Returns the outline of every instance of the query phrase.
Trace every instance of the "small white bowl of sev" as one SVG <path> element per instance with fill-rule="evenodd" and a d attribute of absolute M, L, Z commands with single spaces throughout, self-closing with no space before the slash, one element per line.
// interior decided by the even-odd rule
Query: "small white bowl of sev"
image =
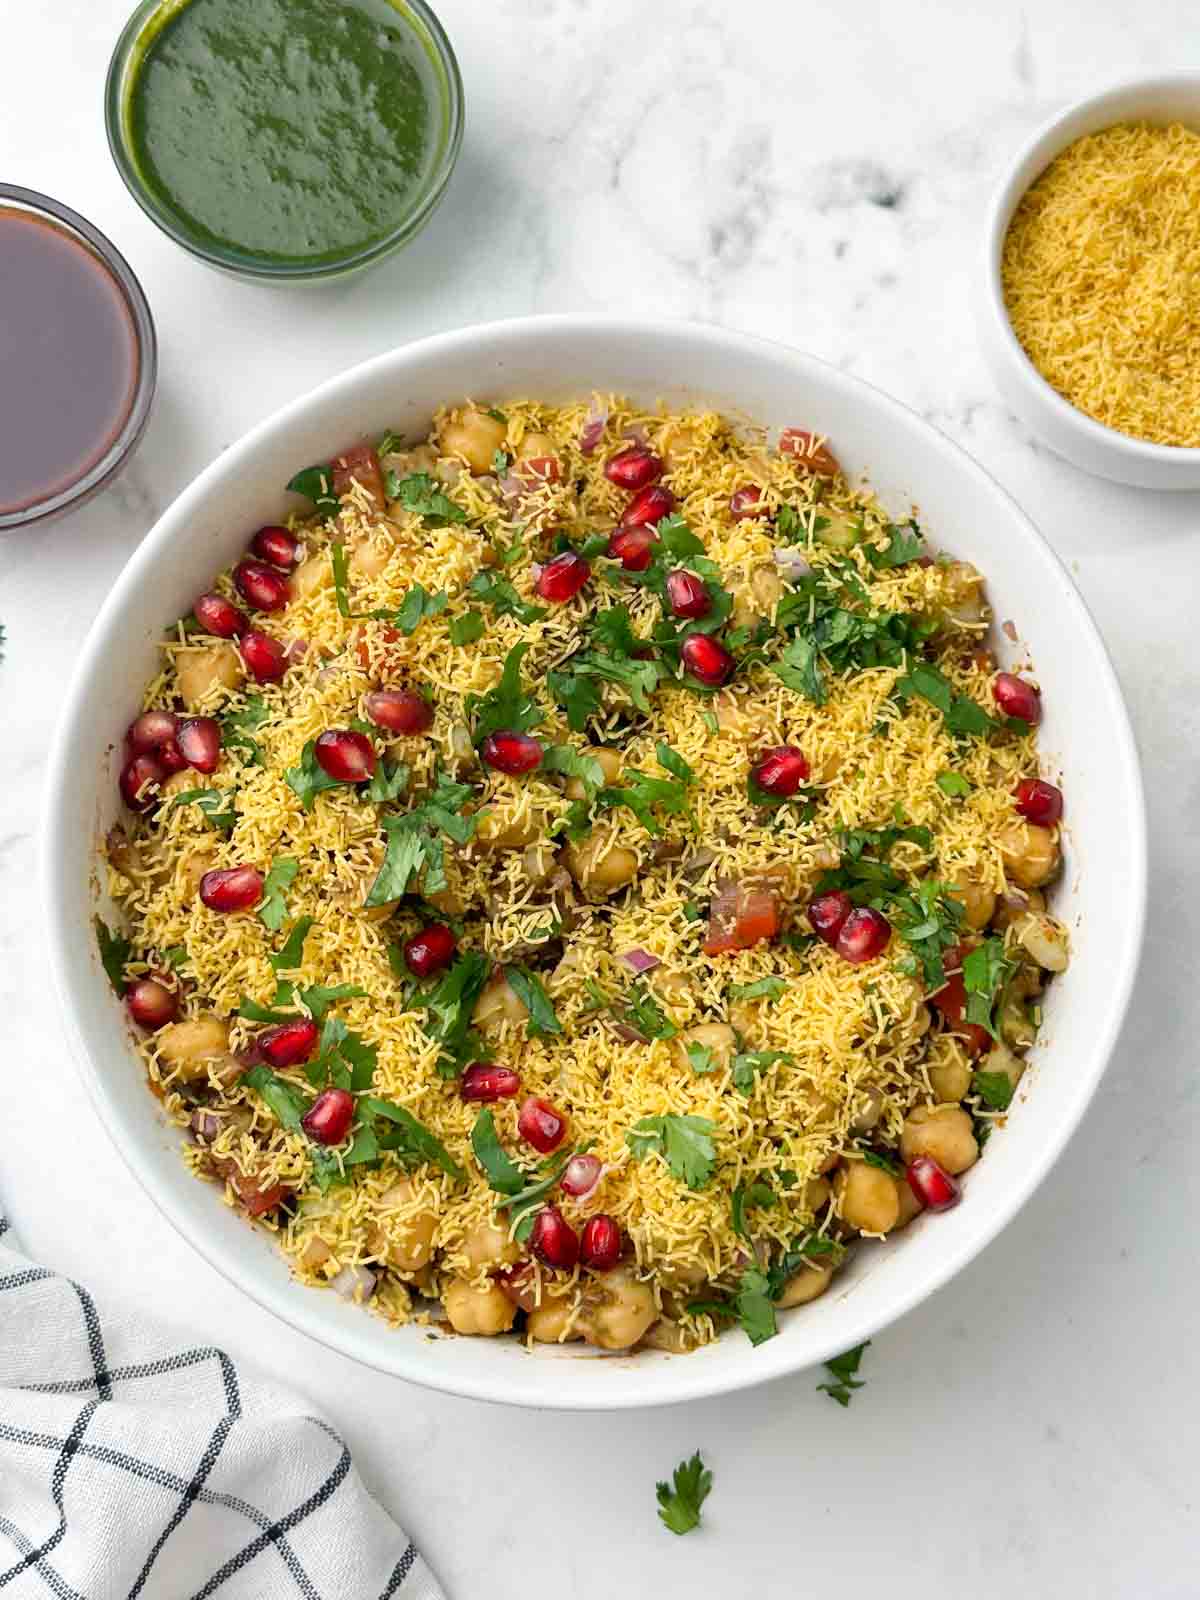
<path fill-rule="evenodd" d="M 1021 149 L 1005 174 L 986 219 L 983 287 L 977 308 L 982 349 L 1005 401 L 1052 450 L 1086 471 L 1125 484 L 1161 490 L 1200 489 L 1200 71 L 1120 83 L 1059 113 Z"/>

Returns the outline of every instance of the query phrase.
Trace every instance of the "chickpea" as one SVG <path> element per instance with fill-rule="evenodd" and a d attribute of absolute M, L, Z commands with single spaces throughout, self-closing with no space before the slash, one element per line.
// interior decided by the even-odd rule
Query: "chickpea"
<path fill-rule="evenodd" d="M 728 1069 L 737 1046 L 737 1039 L 734 1029 L 726 1023 L 709 1023 L 696 1026 L 681 1032 L 676 1038 L 676 1047 L 681 1064 L 693 1071 L 688 1046 L 709 1052 L 708 1058 L 712 1067 L 721 1070 Z"/>
<path fill-rule="evenodd" d="M 878 1089 L 869 1089 L 864 1092 L 861 1106 L 852 1117 L 850 1124 L 851 1131 L 857 1134 L 869 1133 L 878 1125 L 883 1109 L 883 1095 Z"/>
<path fill-rule="evenodd" d="M 787 1309 L 808 1303 L 825 1293 L 832 1281 L 833 1271 L 829 1266 L 805 1266 L 788 1279 L 776 1303 L 781 1308 Z"/>
<path fill-rule="evenodd" d="M 603 898 L 624 887 L 635 878 L 639 869 L 639 859 L 634 851 L 616 842 L 617 837 L 614 829 L 596 826 L 581 844 L 569 846 L 564 852 L 564 863 L 588 898 Z"/>
<path fill-rule="evenodd" d="M 480 817 L 471 842 L 475 850 L 490 852 L 521 848 L 534 842 L 544 835 L 544 817 L 530 809 L 526 809 L 517 815 L 506 820 L 499 815 L 496 809 L 487 809 Z"/>
<path fill-rule="evenodd" d="M 679 1323 L 662 1318 L 654 1324 L 643 1338 L 643 1344 L 647 1347 L 673 1354 L 684 1354 L 696 1347 L 696 1338 Z"/>
<path fill-rule="evenodd" d="M 970 1116 L 958 1106 L 948 1107 L 916 1107 L 906 1118 L 900 1138 L 900 1154 L 906 1165 L 916 1156 L 923 1155 L 936 1160 L 948 1174 L 957 1175 L 968 1169 L 978 1159 L 979 1149 L 974 1135 Z"/>
<path fill-rule="evenodd" d="M 976 627 L 987 619 L 988 613 L 983 577 L 973 565 L 963 562 L 952 562 L 944 570 L 944 602 L 938 614 L 944 625 L 961 628 Z"/>
<path fill-rule="evenodd" d="M 229 1028 L 227 1023 L 214 1013 L 203 1013 L 198 1016 L 172 1023 L 160 1029 L 156 1037 L 158 1055 L 161 1061 L 186 1081 L 194 1081 L 208 1077 L 208 1064 L 227 1058 L 229 1050 Z"/>
<path fill-rule="evenodd" d="M 328 553 L 324 550 L 310 556 L 297 567 L 291 577 L 293 596 L 297 599 L 305 599 L 332 585 L 332 566 Z"/>
<path fill-rule="evenodd" d="M 998 1014 L 998 1027 L 1002 1039 L 1012 1050 L 1028 1049 L 1036 1041 L 1037 1029 L 1029 1014 L 1024 998 L 1025 986 L 1020 980 L 1025 969 L 1021 969 L 1007 987 Z"/>
<path fill-rule="evenodd" d="M 946 1059 L 936 1062 L 931 1062 L 928 1068 L 928 1074 L 932 1090 L 938 1102 L 958 1102 L 967 1094 L 972 1076 L 971 1067 L 961 1053 L 956 1053 Z"/>
<path fill-rule="evenodd" d="M 522 854 L 522 870 L 528 883 L 536 887 L 542 885 L 553 873 L 557 863 L 555 846 L 547 841 L 527 845 Z"/>
<path fill-rule="evenodd" d="M 960 872 L 957 878 L 951 881 L 950 888 L 964 906 L 966 926 L 978 932 L 986 927 L 995 913 L 997 897 L 993 891 L 984 887 L 965 872 Z"/>
<path fill-rule="evenodd" d="M 818 544 L 842 552 L 848 551 L 862 541 L 865 533 L 861 517 L 838 511 L 823 509 L 818 512 L 814 537 Z"/>
<path fill-rule="evenodd" d="M 394 1181 L 380 1198 L 380 1216 L 368 1235 L 368 1246 L 372 1254 L 389 1266 L 401 1272 L 414 1273 L 425 1267 L 433 1255 L 433 1240 L 437 1225 L 436 1213 L 427 1205 L 414 1210 L 409 1209 L 418 1191 L 417 1186 L 412 1180 L 405 1178 Z"/>
<path fill-rule="evenodd" d="M 195 710 L 203 703 L 216 697 L 219 690 L 232 690 L 239 687 L 244 677 L 244 668 L 235 646 L 228 640 L 213 645 L 183 651 L 176 658 L 177 685 L 179 694 L 189 710 Z"/>
<path fill-rule="evenodd" d="M 774 565 L 763 565 L 756 567 L 751 573 L 749 581 L 749 594 L 740 591 L 734 598 L 733 619 L 736 626 L 752 626 L 761 619 L 772 617 L 784 591 L 783 581 Z"/>
<path fill-rule="evenodd" d="M 894 1231 L 906 1227 L 924 1208 L 914 1193 L 906 1177 L 902 1175 L 894 1180 L 897 1191 L 899 1211 Z"/>
<path fill-rule="evenodd" d="M 835 1176 L 834 1187 L 840 1215 L 846 1224 L 865 1233 L 885 1234 L 895 1226 L 899 1216 L 899 1202 L 894 1178 L 890 1173 L 869 1165 L 864 1161 L 852 1161 Z"/>
<path fill-rule="evenodd" d="M 623 760 L 619 752 L 605 747 L 589 746 L 582 753 L 596 760 L 602 769 L 605 786 L 614 785 L 622 772 Z M 570 777 L 564 787 L 564 793 L 571 801 L 585 798 L 586 791 L 582 780 L 576 777 Z"/>
<path fill-rule="evenodd" d="M 1018 941 L 1044 971 L 1059 973 L 1065 971 L 1069 963 L 1069 936 L 1065 927 L 1055 919 L 1044 914 L 1028 913 L 1015 921 L 1013 926 Z"/>
<path fill-rule="evenodd" d="M 506 1022 L 515 1026 L 525 1022 L 529 1014 L 526 1007 L 509 985 L 505 976 L 501 972 L 486 984 L 476 1003 L 472 1018 L 474 1025 L 485 1030 L 497 1029 Z"/>
<path fill-rule="evenodd" d="M 489 1220 L 481 1223 L 468 1230 L 463 1241 L 462 1251 L 473 1270 L 501 1265 L 512 1265 L 519 1259 L 520 1249 L 509 1237 L 507 1231 Z"/>
<path fill-rule="evenodd" d="M 583 1336 L 573 1322 L 573 1305 L 570 1298 L 544 1296 L 540 1304 L 527 1314 L 526 1327 L 529 1334 L 537 1343 L 563 1343 L 581 1340 Z"/>
<path fill-rule="evenodd" d="M 482 1287 L 463 1279 L 454 1279 L 444 1289 L 442 1299 L 444 1309 L 451 1326 L 460 1334 L 489 1337 L 508 1331 L 515 1321 L 516 1307 L 496 1284 L 491 1282 Z"/>
<path fill-rule="evenodd" d="M 600 1348 L 613 1350 L 626 1349 L 637 1343 L 660 1315 L 650 1285 L 636 1278 L 628 1267 L 618 1267 L 592 1279 L 585 1292 L 578 1325 L 585 1337 Z"/>
<path fill-rule="evenodd" d="M 997 840 L 1006 874 L 1023 889 L 1031 889 L 1046 884 L 1055 874 L 1060 866 L 1061 853 L 1053 831 L 1034 823 L 1014 819 L 1001 830 Z"/>
<path fill-rule="evenodd" d="M 505 445 L 506 426 L 483 411 L 473 408 L 466 408 L 459 417 L 444 424 L 441 431 L 440 448 L 442 455 L 459 457 L 466 462 L 473 475 L 480 476 L 491 473 L 494 454 Z"/>
<path fill-rule="evenodd" d="M 353 541 L 348 551 L 348 562 L 351 572 L 357 576 L 369 580 L 376 578 L 385 570 L 394 552 L 394 542 L 388 538 L 378 538 L 371 535 L 365 535 Z"/>

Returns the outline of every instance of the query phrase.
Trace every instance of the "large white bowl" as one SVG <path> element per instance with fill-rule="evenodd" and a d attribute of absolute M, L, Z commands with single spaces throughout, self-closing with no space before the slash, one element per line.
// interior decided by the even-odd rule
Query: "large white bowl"
<path fill-rule="evenodd" d="M 1026 191 L 1067 147 L 1080 138 L 1122 122 L 1136 121 L 1162 125 L 1178 122 L 1200 132 L 1200 70 L 1160 77 L 1127 79 L 1065 109 L 1042 126 L 1016 154 L 998 186 L 986 218 L 976 311 L 981 348 L 1004 399 L 1053 451 L 1088 472 L 1117 482 L 1150 489 L 1185 491 L 1200 488 L 1200 449 L 1155 444 L 1109 428 L 1074 406 L 1043 377 L 1023 350 L 1009 319 L 1002 286 L 1002 254 L 1011 219 Z"/>
<path fill-rule="evenodd" d="M 328 1345 L 388 1373 L 460 1394 L 516 1404 L 597 1409 L 675 1402 L 744 1387 L 818 1362 L 864 1340 L 946 1282 L 1004 1226 L 1045 1175 L 1083 1114 L 1112 1050 L 1134 979 L 1143 925 L 1145 882 L 1144 815 L 1137 755 L 1118 684 L 1096 628 L 1062 565 L 1011 499 L 963 452 L 897 402 L 815 360 L 764 342 L 700 326 L 557 316 L 500 323 L 435 337 L 374 359 L 291 404 L 218 458 L 175 502 L 133 556 L 92 627 L 71 687 L 50 765 L 43 863 L 53 961 L 89 1093 L 118 1148 L 164 1213 L 210 1262 L 263 1305 Z M 389 426 L 421 434 L 438 403 L 463 394 L 498 402 L 523 394 L 564 401 L 594 388 L 682 404 L 702 400 L 773 426 L 796 424 L 826 431 L 851 473 L 866 472 L 891 509 L 905 515 L 915 503 L 931 539 L 982 568 L 998 618 L 1017 619 L 1045 692 L 1044 749 L 1063 771 L 1070 824 L 1069 860 L 1058 909 L 1072 924 L 1075 952 L 1070 974 L 1052 987 L 1042 1039 L 1007 1128 L 993 1139 L 957 1210 L 919 1219 L 893 1243 L 861 1250 L 824 1299 L 783 1317 L 780 1336 L 755 1350 L 738 1330 L 693 1355 L 584 1358 L 578 1346 L 527 1353 L 516 1341 L 440 1337 L 416 1327 L 398 1331 L 331 1294 L 298 1285 L 270 1243 L 188 1173 L 178 1154 L 179 1133 L 164 1122 L 128 1039 L 124 1016 L 99 967 L 92 931 L 94 846 L 118 811 L 114 765 L 123 732 L 154 669 L 161 632 L 242 549 L 248 532 L 285 509 L 283 486 L 298 467 Z"/>

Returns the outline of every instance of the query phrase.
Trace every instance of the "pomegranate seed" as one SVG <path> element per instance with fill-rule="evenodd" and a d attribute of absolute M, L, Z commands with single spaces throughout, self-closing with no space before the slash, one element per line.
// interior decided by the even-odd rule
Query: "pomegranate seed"
<path fill-rule="evenodd" d="M 480 750 L 481 757 L 491 767 L 506 774 L 517 775 L 532 771 L 541 763 L 543 750 L 539 741 L 527 735 L 512 730 L 503 730 L 490 735 L 484 740 Z"/>
<path fill-rule="evenodd" d="M 259 903 L 263 890 L 263 876 L 255 867 L 243 865 L 230 868 L 216 869 L 205 873 L 200 881 L 199 892 L 203 904 L 214 911 L 233 912 L 249 909 Z"/>
<path fill-rule="evenodd" d="M 601 1272 L 610 1270 L 617 1265 L 621 1255 L 623 1242 L 620 1228 L 615 1219 L 606 1214 L 597 1214 L 588 1219 L 582 1231 L 579 1254 L 582 1266 Z"/>
<path fill-rule="evenodd" d="M 583 1154 L 571 1158 L 564 1169 L 559 1185 L 565 1193 L 576 1199 L 582 1199 L 591 1194 L 598 1184 L 603 1172 L 602 1164 L 598 1158 L 589 1154 Z"/>
<path fill-rule="evenodd" d="M 928 1210 L 941 1211 L 954 1207 L 961 1197 L 960 1187 L 934 1158 L 926 1156 L 917 1156 L 907 1166 L 906 1177 L 913 1194 Z"/>
<path fill-rule="evenodd" d="M 557 603 L 563 603 L 573 598 L 585 585 L 590 575 L 590 563 L 576 552 L 566 551 L 556 557 L 544 566 L 537 580 L 537 591 L 542 598 Z"/>
<path fill-rule="evenodd" d="M 341 1143 L 348 1132 L 355 1114 L 355 1100 L 350 1092 L 341 1088 L 329 1088 L 320 1093 L 309 1110 L 301 1120 L 301 1126 L 310 1137 L 322 1145 L 331 1146 Z"/>
<path fill-rule="evenodd" d="M 490 1063 L 474 1063 L 466 1068 L 460 1077 L 460 1094 L 464 1101 L 475 1103 L 488 1103 L 515 1096 L 520 1090 L 520 1077 L 513 1069 Z"/>
<path fill-rule="evenodd" d="M 1041 826 L 1050 827 L 1060 820 L 1063 810 L 1063 797 L 1061 789 L 1040 779 L 1025 779 L 1018 783 L 1015 793 L 1015 809 L 1030 821 Z"/>
<path fill-rule="evenodd" d="M 542 1154 L 548 1154 L 560 1144 L 568 1127 L 566 1117 L 545 1100 L 530 1096 L 523 1104 L 518 1115 L 518 1132 L 525 1141 Z"/>
<path fill-rule="evenodd" d="M 220 726 L 216 720 L 210 717 L 197 717 L 184 720 L 180 725 L 177 737 L 178 748 L 187 765 L 202 773 L 213 773 L 219 764 L 222 743 Z"/>
<path fill-rule="evenodd" d="M 550 1205 L 541 1209 L 534 1218 L 529 1244 L 531 1250 L 548 1268 L 568 1271 L 574 1268 L 579 1258 L 579 1239 L 556 1206 Z"/>
<path fill-rule="evenodd" d="M 1039 691 L 1033 686 L 1012 674 L 1002 672 L 997 675 L 992 686 L 997 706 L 1004 715 L 1020 719 L 1033 726 L 1041 721 L 1041 699 Z"/>
<path fill-rule="evenodd" d="M 831 946 L 836 946 L 838 938 L 854 907 L 848 894 L 840 890 L 834 890 L 815 897 L 810 903 L 807 910 L 808 919 L 816 935 Z"/>
<path fill-rule="evenodd" d="M 500 1272 L 496 1276 L 496 1280 L 503 1293 L 515 1304 L 526 1313 L 533 1311 L 537 1304 L 537 1286 L 535 1273 L 532 1263 L 528 1261 L 522 1261 L 511 1268 Z"/>
<path fill-rule="evenodd" d="M 768 750 L 760 757 L 751 770 L 751 779 L 756 788 L 775 797 L 792 797 L 798 792 L 810 775 L 809 765 L 803 754 L 797 747 L 785 745 Z"/>
<path fill-rule="evenodd" d="M 300 556 L 300 545 L 287 528 L 277 525 L 268 525 L 259 529 L 251 541 L 250 551 L 261 560 L 289 572 L 296 564 Z"/>
<path fill-rule="evenodd" d="M 651 527 L 674 510 L 675 498 L 670 490 L 657 483 L 639 491 L 629 503 L 622 517 L 621 527 L 626 528 Z"/>
<path fill-rule="evenodd" d="M 243 661 L 254 678 L 261 683 L 272 683 L 281 680 L 287 669 L 288 663 L 286 650 L 278 640 L 267 634 L 252 630 L 241 636 L 239 646 Z"/>
<path fill-rule="evenodd" d="M 141 714 L 130 726 L 125 735 L 132 755 L 158 754 L 174 743 L 178 728 L 178 719 L 174 713 L 164 710 L 154 710 Z"/>
<path fill-rule="evenodd" d="M 653 558 L 653 547 L 660 541 L 650 528 L 629 528 L 619 527 L 612 533 L 606 552 L 607 558 L 619 560 L 626 571 L 644 571 L 649 567 Z"/>
<path fill-rule="evenodd" d="M 735 491 L 730 498 L 730 512 L 735 521 L 759 515 L 759 503 L 762 499 L 763 489 L 757 485 L 748 485 Z"/>
<path fill-rule="evenodd" d="M 238 637 L 249 629 L 249 621 L 243 612 L 224 596 L 210 591 L 200 596 L 193 604 L 193 615 L 207 634 L 223 638 Z"/>
<path fill-rule="evenodd" d="M 378 690 L 367 694 L 364 701 L 364 709 L 369 720 L 393 733 L 416 736 L 427 731 L 434 721 L 433 708 L 421 694 L 412 690 Z"/>
<path fill-rule="evenodd" d="M 698 681 L 707 686 L 718 687 L 726 682 L 735 670 L 736 663 L 728 650 L 711 636 L 700 634 L 691 634 L 683 642 L 681 653 L 684 666 Z"/>
<path fill-rule="evenodd" d="M 404 958 L 411 972 L 418 977 L 428 977 L 448 966 L 452 960 L 457 949 L 455 935 L 446 924 L 436 923 L 427 926 L 407 941 L 404 946 Z"/>
<path fill-rule="evenodd" d="M 635 445 L 621 451 L 610 459 L 604 467 L 604 475 L 620 488 L 632 493 L 639 491 L 656 482 L 663 472 L 663 461 L 653 452 L 644 447 Z"/>
<path fill-rule="evenodd" d="M 377 755 L 368 736 L 354 730 L 332 729 L 322 733 L 316 740 L 313 753 L 316 760 L 328 776 L 338 781 L 353 784 L 368 780 L 376 771 Z"/>
<path fill-rule="evenodd" d="M 885 949 L 891 934 L 890 924 L 880 912 L 868 907 L 852 910 L 837 936 L 835 947 L 837 951 L 845 960 L 854 964 L 860 964 L 875 958 Z"/>
<path fill-rule="evenodd" d="M 272 1027 L 259 1034 L 255 1042 L 255 1049 L 273 1068 L 285 1068 L 309 1060 L 317 1044 L 319 1031 L 315 1022 L 305 1017 Z"/>
<path fill-rule="evenodd" d="M 178 1009 L 178 995 L 155 979 L 146 978 L 137 981 L 131 985 L 125 996 L 127 1007 L 132 1018 L 140 1026 L 149 1030 L 156 1030 L 175 1019 Z"/>
<path fill-rule="evenodd" d="M 153 787 L 161 783 L 166 774 L 165 768 L 155 755 L 142 754 L 133 757 L 122 769 L 119 779 L 119 788 L 123 801 L 130 810 L 137 812 L 148 810 L 154 803 L 157 797 L 152 791 Z"/>
<path fill-rule="evenodd" d="M 280 610 L 287 606 L 291 598 L 291 588 L 288 580 L 272 567 L 261 562 L 245 560 L 237 566 L 233 574 L 235 585 L 246 601 L 257 610 L 269 612 Z"/>
<path fill-rule="evenodd" d="M 706 616 L 711 611 L 712 601 L 704 582 L 692 572 L 682 569 L 676 569 L 669 573 L 666 580 L 667 597 L 673 614 L 680 617 L 694 619 Z"/>

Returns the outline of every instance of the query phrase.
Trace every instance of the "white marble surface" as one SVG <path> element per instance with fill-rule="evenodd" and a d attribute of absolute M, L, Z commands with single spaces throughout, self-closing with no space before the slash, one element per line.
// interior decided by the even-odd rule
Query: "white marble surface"
<path fill-rule="evenodd" d="M 1063 102 L 1121 74 L 1195 64 L 1194 9 L 1181 1 L 1049 0 L 1039 6 L 850 0 L 491 0 L 439 0 L 467 81 L 468 135 L 452 190 L 430 227 L 408 252 L 350 286 L 309 293 L 268 292 L 213 276 L 161 238 L 125 193 L 106 154 L 100 108 L 106 57 L 131 0 L 0 1 L 6 71 L 0 137 L 4 174 L 75 204 L 117 240 L 142 278 L 159 323 L 162 362 L 157 410 L 137 462 L 105 497 L 47 533 L 6 543 L 0 556 L 0 615 L 10 636 L 0 676 L 0 1002 L 6 1055 L 0 1081 L 0 1190 L 30 1251 L 117 1294 L 150 1296 L 196 1335 L 271 1365 L 337 1419 L 381 1499 L 407 1522 L 455 1599 L 543 1594 L 705 1596 L 869 1593 L 1182 1597 L 1199 1594 L 1195 1434 L 1200 1357 L 1196 1336 L 1197 1093 L 1200 674 L 1194 645 L 1200 584 L 1200 498 L 1124 490 L 1089 479 L 1043 452 L 997 401 L 975 349 L 968 304 L 980 216 L 994 176 L 1017 140 Z M 716 321 L 790 341 L 892 390 L 964 444 L 1012 490 L 1071 564 L 1118 660 L 1145 756 L 1152 834 L 1151 920 L 1142 986 L 1100 1097 L 1059 1167 L 1015 1224 L 952 1286 L 877 1339 L 865 1362 L 870 1383 L 845 1413 L 814 1391 L 815 1373 L 725 1401 L 613 1418 L 519 1413 L 444 1398 L 376 1376 L 306 1341 L 240 1298 L 161 1220 L 98 1127 L 67 1057 L 41 947 L 33 869 L 44 753 L 67 671 L 101 596 L 157 514 L 211 456 L 290 396 L 367 355 L 436 329 L 498 316 L 563 309 L 633 309 Z M 717 1475 L 703 1533 L 676 1541 L 655 1525 L 652 1481 L 700 1445 Z"/>

